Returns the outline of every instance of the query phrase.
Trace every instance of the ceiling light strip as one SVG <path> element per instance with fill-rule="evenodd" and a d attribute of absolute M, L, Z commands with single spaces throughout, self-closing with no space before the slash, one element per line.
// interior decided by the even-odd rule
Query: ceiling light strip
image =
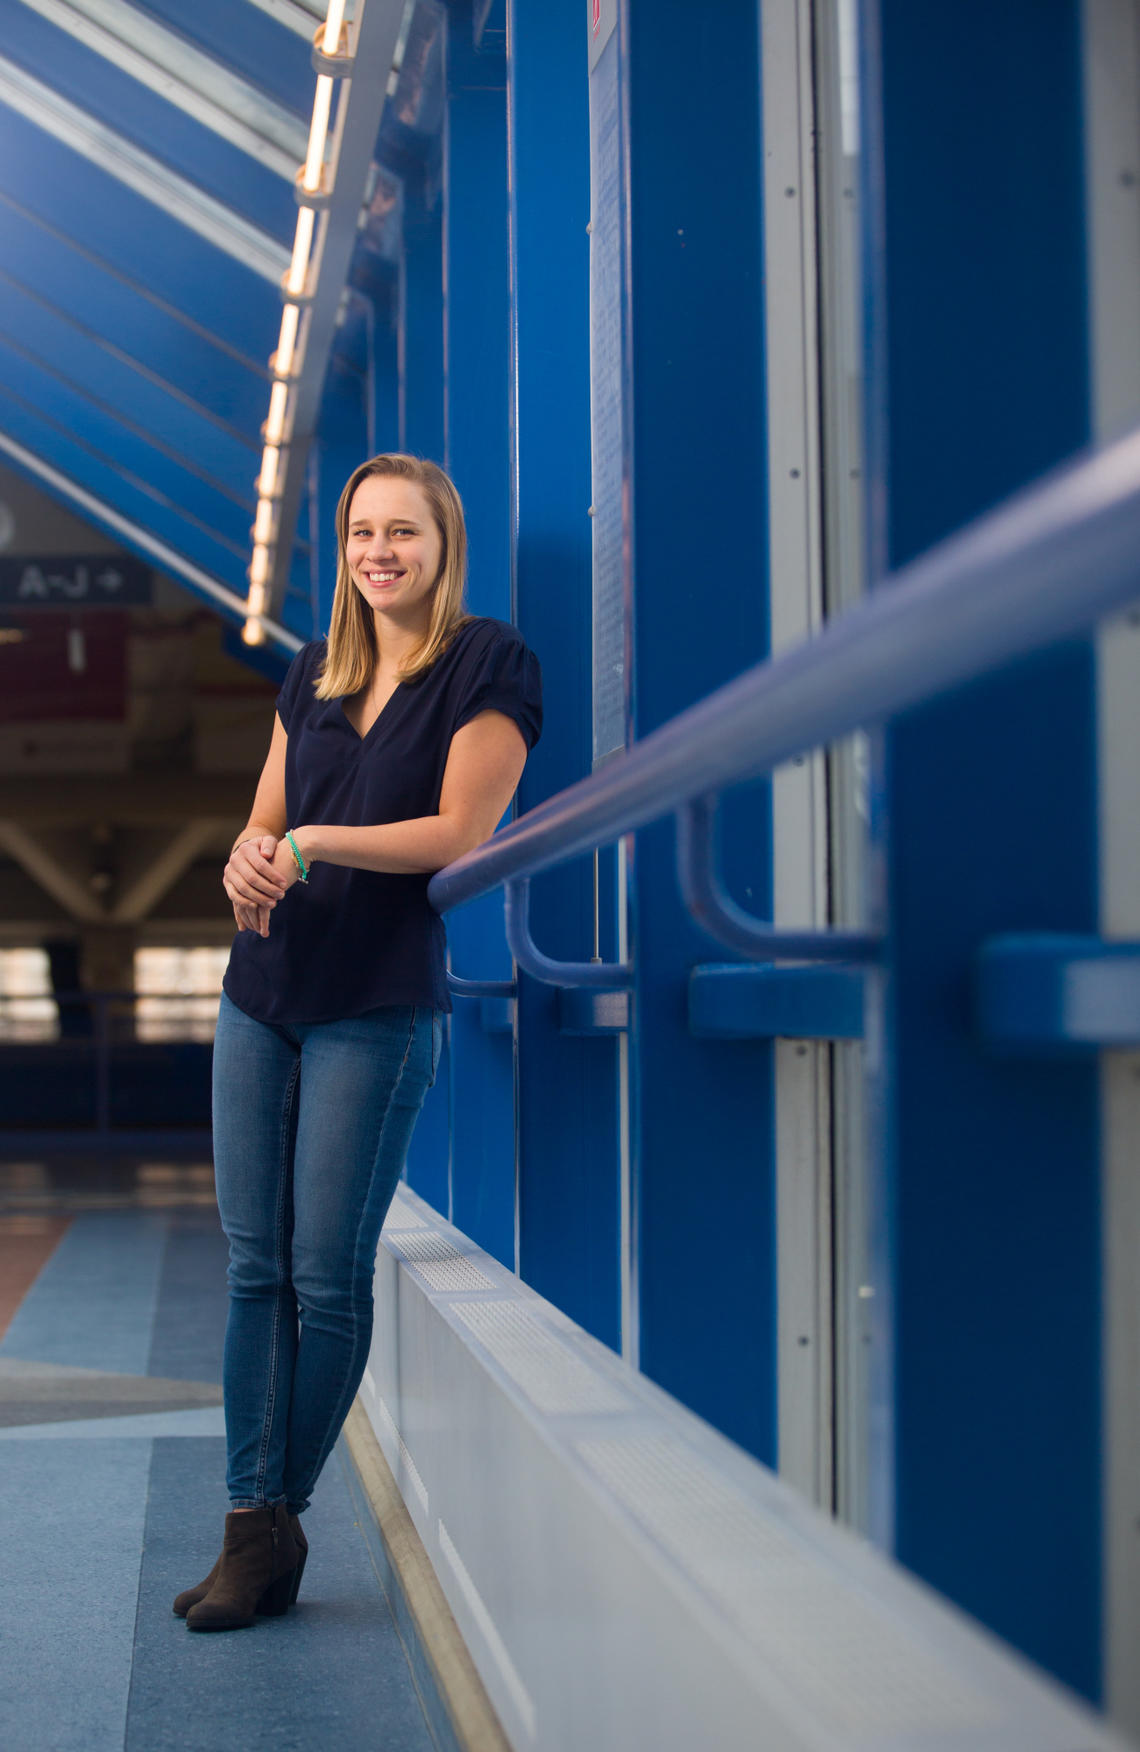
<path fill-rule="evenodd" d="M 307 154 L 301 181 L 302 188 L 308 192 L 315 193 L 322 189 L 322 177 L 329 125 L 334 79 L 327 75 L 321 75 L 317 78 L 312 119 Z"/>
<path fill-rule="evenodd" d="M 277 350 L 269 362 L 275 377 L 263 434 L 265 445 L 258 485 L 259 499 L 254 526 L 247 617 L 243 638 L 256 644 L 268 598 L 268 587 L 277 562 L 278 504 L 281 456 L 290 439 L 291 380 L 303 369 L 305 334 L 301 329 L 302 307 L 295 301 L 310 297 L 310 264 L 316 227 L 316 209 L 302 197 L 319 196 L 322 203 L 332 198 L 341 120 L 338 112 L 338 133 L 327 175 L 325 163 L 336 74 L 322 71 L 317 76 L 306 160 L 297 175 L 299 200 L 293 251 L 282 288 L 285 299 Z M 323 27 L 314 35 L 315 52 L 326 57 L 340 57 L 344 44 L 345 0 L 330 0 Z M 342 71 L 347 74 L 352 60 L 346 52 Z"/>
<path fill-rule="evenodd" d="M 276 286 L 289 262 L 288 254 L 272 237 L 137 147 L 7 59 L 0 56 L 0 101 L 20 114 L 210 243 Z"/>

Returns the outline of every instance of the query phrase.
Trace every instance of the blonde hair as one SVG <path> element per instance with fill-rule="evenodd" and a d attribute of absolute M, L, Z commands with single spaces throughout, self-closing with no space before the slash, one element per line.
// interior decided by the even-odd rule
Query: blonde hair
<path fill-rule="evenodd" d="M 336 512 L 337 574 L 325 662 L 314 692 L 321 700 L 356 694 L 370 682 L 378 657 L 373 613 L 352 581 L 346 556 L 350 509 L 355 493 L 364 480 L 372 476 L 393 477 L 410 480 L 423 490 L 440 535 L 442 547 L 441 569 L 432 601 L 430 622 L 424 639 L 400 671 L 401 680 L 411 680 L 427 671 L 467 619 L 464 600 L 466 573 L 466 530 L 461 500 L 449 476 L 432 461 L 400 453 L 387 453 L 370 459 L 355 470 L 344 487 Z"/>

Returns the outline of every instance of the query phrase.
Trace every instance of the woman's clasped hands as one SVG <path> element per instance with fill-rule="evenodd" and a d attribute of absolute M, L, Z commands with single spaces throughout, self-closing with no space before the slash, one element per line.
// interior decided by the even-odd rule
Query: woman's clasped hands
<path fill-rule="evenodd" d="M 223 873 L 223 887 L 232 904 L 238 931 L 253 930 L 263 937 L 268 937 L 270 914 L 277 903 L 299 877 L 299 870 L 287 841 L 265 834 L 242 842 L 233 848 Z"/>

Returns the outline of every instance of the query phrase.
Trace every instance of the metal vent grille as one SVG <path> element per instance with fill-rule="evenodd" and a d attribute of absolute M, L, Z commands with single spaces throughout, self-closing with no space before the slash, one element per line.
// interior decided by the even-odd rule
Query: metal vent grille
<path fill-rule="evenodd" d="M 444 1292 L 456 1291 L 488 1290 L 495 1288 L 494 1282 L 451 1244 L 431 1232 L 413 1232 L 392 1233 L 391 1239 L 396 1249 L 433 1290 Z"/>
<path fill-rule="evenodd" d="M 631 1405 L 624 1395 L 579 1358 L 516 1301 L 503 1301 L 457 1304 L 453 1310 L 506 1373 L 540 1411 L 550 1414 L 592 1414 L 629 1410 Z"/>
<path fill-rule="evenodd" d="M 911 1744 L 917 1735 L 994 1729 L 1003 1714 L 997 1701 L 975 1690 L 964 1677 L 904 1630 L 875 1600 L 822 1565 L 809 1546 L 775 1524 L 734 1488 L 697 1463 L 683 1443 L 657 1435 L 582 1440 L 575 1448 L 585 1462 L 660 1545 L 667 1549 L 751 1646 L 753 1672 L 762 1663 L 769 1668 L 769 1683 L 785 1692 L 799 1715 L 814 1719 L 847 1744 Z"/>
<path fill-rule="evenodd" d="M 426 1229 L 429 1225 L 426 1220 L 397 1193 L 390 1208 L 384 1227 L 385 1232 Z"/>

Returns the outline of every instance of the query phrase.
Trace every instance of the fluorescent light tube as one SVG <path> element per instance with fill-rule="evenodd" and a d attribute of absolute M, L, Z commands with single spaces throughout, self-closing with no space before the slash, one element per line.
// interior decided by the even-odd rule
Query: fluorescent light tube
<path fill-rule="evenodd" d="M 300 296 L 305 290 L 315 222 L 315 211 L 308 207 L 300 207 L 298 214 L 292 258 L 285 284 L 287 293 Z"/>
<path fill-rule="evenodd" d="M 324 162 L 324 155 L 328 132 L 332 94 L 334 81 L 330 76 L 320 75 L 317 79 L 308 149 L 301 187 L 312 194 L 320 189 Z"/>

